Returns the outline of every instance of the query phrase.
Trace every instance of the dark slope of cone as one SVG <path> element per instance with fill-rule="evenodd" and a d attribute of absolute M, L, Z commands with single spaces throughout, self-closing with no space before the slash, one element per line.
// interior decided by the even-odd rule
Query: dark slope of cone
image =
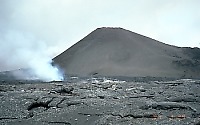
<path fill-rule="evenodd" d="M 199 73 L 200 69 L 198 65 L 200 58 L 199 59 L 200 52 L 198 48 L 193 49 L 191 48 L 182 48 L 168 45 L 155 40 L 135 33 L 121 28 L 98 28 L 87 36 L 71 47 L 53 59 L 65 72 L 67 74 L 82 76 L 98 75 L 109 76 L 126 76 L 135 77 L 139 76 L 166 77 L 178 77 L 193 78 L 199 77 Z"/>

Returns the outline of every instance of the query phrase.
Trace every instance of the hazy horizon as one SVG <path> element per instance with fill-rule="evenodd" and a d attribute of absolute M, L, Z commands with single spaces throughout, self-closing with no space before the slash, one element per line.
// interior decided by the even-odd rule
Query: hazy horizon
<path fill-rule="evenodd" d="M 162 0 L 127 0 L 123 1 L 119 0 L 111 0 L 107 1 L 103 0 L 98 0 L 94 1 L 90 0 L 45 0 L 20 0 L 16 1 L 12 0 L 0 0 L 0 40 L 1 44 L 0 51 L 1 49 L 0 60 L 1 58 L 0 70 L 16 69 L 22 66 L 27 66 L 26 61 L 22 59 L 15 59 L 25 53 L 26 49 L 31 56 L 39 54 L 48 58 L 52 58 L 59 54 L 80 40 L 95 29 L 101 27 L 120 27 L 160 41 L 164 43 L 181 47 L 200 47 L 200 27 L 199 23 L 200 19 L 199 7 L 200 1 L 196 0 L 184 1 L 174 1 L 170 0 L 166 1 Z M 36 50 L 39 53 L 35 53 Z M 9 56 L 10 60 L 7 59 Z"/>

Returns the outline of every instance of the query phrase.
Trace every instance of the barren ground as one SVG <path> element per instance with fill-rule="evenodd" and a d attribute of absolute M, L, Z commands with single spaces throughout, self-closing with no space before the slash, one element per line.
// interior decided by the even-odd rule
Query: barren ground
<path fill-rule="evenodd" d="M 81 78 L 72 77 L 72 78 L 62 82 L 50 82 L 46 83 L 37 81 L 1 81 L 0 86 L 0 96 L 1 100 L 0 105 L 0 124 L 5 125 L 153 125 L 165 125 L 192 125 L 190 124 L 200 125 L 200 94 L 199 92 L 200 84 L 199 80 L 184 79 L 180 80 L 174 80 L 142 78 L 133 78 L 125 81 L 121 79 L 122 80 L 103 78 Z"/>

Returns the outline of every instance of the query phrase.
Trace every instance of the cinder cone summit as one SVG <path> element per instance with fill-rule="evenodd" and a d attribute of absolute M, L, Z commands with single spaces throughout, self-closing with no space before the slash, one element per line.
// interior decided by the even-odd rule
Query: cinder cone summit
<path fill-rule="evenodd" d="M 63 69 L 67 75 L 88 76 L 94 75 L 109 76 L 114 76 L 143 77 L 147 76 L 156 77 L 164 77 L 187 78 L 200 78 L 200 48 L 183 48 L 165 44 L 156 40 L 150 38 L 127 30 L 120 28 L 110 28 L 104 27 L 102 28 L 98 28 L 92 32 L 84 38 L 68 49 L 53 59 L 55 63 Z"/>

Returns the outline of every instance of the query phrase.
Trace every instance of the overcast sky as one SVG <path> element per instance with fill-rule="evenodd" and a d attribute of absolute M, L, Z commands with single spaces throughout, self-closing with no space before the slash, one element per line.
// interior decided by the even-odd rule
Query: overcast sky
<path fill-rule="evenodd" d="M 98 27 L 121 27 L 155 39 L 168 44 L 184 47 L 188 46 L 193 47 L 200 47 L 200 0 L 0 0 L 0 37 L 4 37 L 7 32 L 14 31 L 24 35 L 28 34 L 34 38 L 34 40 L 28 40 L 25 42 L 32 42 L 36 44 L 35 46 L 31 44 L 31 46 L 37 47 L 38 41 L 43 43 L 46 47 L 49 56 L 54 57 L 74 44 Z M 19 40 L 16 44 L 20 44 Z M 5 46 L 9 48 L 9 46 Z"/>

